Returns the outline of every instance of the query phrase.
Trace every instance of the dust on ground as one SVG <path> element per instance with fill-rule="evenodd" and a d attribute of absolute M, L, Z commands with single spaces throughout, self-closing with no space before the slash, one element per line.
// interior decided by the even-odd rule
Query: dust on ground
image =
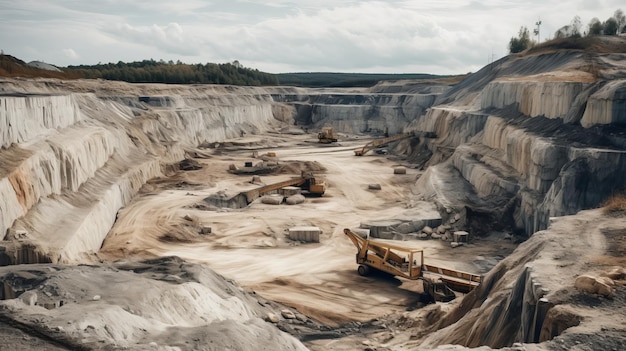
<path fill-rule="evenodd" d="M 356 272 L 355 247 L 343 233 L 343 227 L 358 227 L 361 222 L 410 216 L 417 221 L 422 214 L 426 219 L 437 213 L 434 204 L 418 200 L 420 194 L 411 194 L 411 187 L 421 173 L 409 164 L 373 153 L 358 158 L 352 151 L 370 140 L 356 137 L 330 145 L 317 144 L 314 134 L 296 135 L 270 134 L 261 138 L 257 136 L 245 137 L 197 152 L 209 157 L 194 159 L 205 167 L 197 170 L 180 171 L 167 178 L 151 181 L 131 204 L 119 212 L 117 221 L 104 243 L 99 255 L 107 260 L 130 256 L 148 257 L 177 256 L 189 261 L 206 264 L 215 271 L 268 299 L 287 305 L 328 326 L 337 327 L 358 323 L 370 323 L 379 317 L 416 308 L 421 286 L 415 281 L 359 276 Z M 252 176 L 234 175 L 228 172 L 229 164 L 242 165 L 248 161 L 258 161 L 251 156 L 254 150 L 260 155 L 273 151 L 282 166 L 280 174 L 261 176 L 262 182 L 269 184 L 298 176 L 301 170 L 312 170 L 327 183 L 327 191 L 322 198 L 309 198 L 300 205 L 269 205 L 256 201 L 244 209 L 220 209 L 207 205 L 203 199 L 220 191 L 232 194 L 259 186 L 250 183 Z M 404 246 L 424 249 L 427 262 L 454 269 L 478 273 L 484 273 L 513 250 L 515 244 L 497 234 L 453 250 L 447 242 L 436 240 L 395 242 Z M 317 226 L 323 231 L 319 243 L 304 243 L 288 240 L 288 229 L 296 226 Z M 407 174 L 394 174 L 393 167 L 407 166 Z M 368 184 L 380 183 L 381 191 L 368 190 Z M 200 236 L 199 230 L 210 226 L 210 234 Z"/>

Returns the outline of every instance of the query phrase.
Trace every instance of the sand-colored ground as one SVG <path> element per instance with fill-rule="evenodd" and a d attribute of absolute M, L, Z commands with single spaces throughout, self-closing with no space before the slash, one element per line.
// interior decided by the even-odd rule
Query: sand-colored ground
<path fill-rule="evenodd" d="M 294 307 L 303 313 L 329 325 L 337 325 L 350 321 L 365 321 L 415 306 L 420 288 L 419 282 L 358 276 L 354 260 L 356 249 L 343 232 L 344 227 L 357 227 L 363 221 L 398 218 L 412 219 L 429 218 L 437 214 L 434 204 L 418 200 L 420 195 L 411 193 L 411 188 L 420 173 L 409 167 L 406 174 L 394 174 L 393 167 L 402 163 L 371 153 L 361 158 L 354 156 L 353 149 L 368 142 L 364 139 L 345 139 L 331 146 L 318 144 L 314 135 L 271 134 L 261 137 L 244 137 L 205 151 L 207 158 L 198 159 L 204 166 L 201 170 L 177 172 L 167 179 L 160 179 L 148 184 L 134 202 L 122 210 L 100 253 L 103 258 L 109 259 L 128 255 L 161 256 L 175 255 L 189 261 L 206 263 L 210 268 L 267 298 Z M 230 164 L 243 165 L 245 161 L 259 162 L 251 157 L 254 148 L 261 154 L 274 151 L 282 164 L 295 164 L 289 161 L 316 161 L 327 170 L 320 173 L 329 188 L 322 198 L 309 198 L 301 205 L 267 205 L 257 201 L 244 209 L 207 209 L 197 205 L 206 197 L 219 191 L 225 191 L 231 194 L 255 187 L 249 183 L 251 176 L 238 176 L 226 172 Z M 508 239 L 483 239 L 453 250 L 447 242 L 436 240 L 395 242 L 408 247 L 423 248 L 428 262 L 455 269 L 483 273 L 512 250 L 513 244 Z M 289 241 L 286 231 L 293 226 L 317 226 L 323 230 L 320 243 L 304 243 Z M 260 178 L 266 185 L 300 174 L 296 169 L 294 174 L 265 175 Z M 198 227 L 211 226 L 212 234 L 204 236 L 198 235 Z M 379 191 L 367 190 L 370 183 L 378 183 L 383 188 Z"/>

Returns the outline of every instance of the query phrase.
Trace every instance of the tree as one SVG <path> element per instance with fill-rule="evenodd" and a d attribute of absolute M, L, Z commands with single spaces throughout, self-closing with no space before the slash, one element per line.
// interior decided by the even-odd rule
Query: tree
<path fill-rule="evenodd" d="M 594 17 L 595 18 L 592 18 L 588 25 L 589 28 L 588 35 L 601 35 L 603 31 L 603 26 L 601 22 L 600 22 L 598 18 Z"/>
<path fill-rule="evenodd" d="M 581 35 L 580 30 L 582 26 L 580 17 L 579 16 L 575 16 L 572 20 L 571 25 L 570 24 L 571 30 L 570 37 L 580 37 Z"/>
<path fill-rule="evenodd" d="M 519 29 L 518 38 L 512 37 L 509 43 L 509 49 L 510 53 L 518 53 L 525 50 L 531 46 L 530 34 L 527 27 L 523 26 Z"/>
<path fill-rule="evenodd" d="M 622 29 L 626 23 L 626 17 L 621 9 L 619 9 L 614 12 L 613 18 L 616 20 L 617 25 L 617 29 L 616 31 L 618 34 L 624 31 Z"/>
<path fill-rule="evenodd" d="M 603 26 L 604 28 L 603 32 L 607 35 L 616 35 L 618 27 L 617 22 L 615 18 L 611 17 L 604 22 Z"/>
<path fill-rule="evenodd" d="M 570 25 L 565 25 L 557 30 L 554 35 L 555 39 L 564 38 L 566 38 L 572 36 L 572 29 Z"/>

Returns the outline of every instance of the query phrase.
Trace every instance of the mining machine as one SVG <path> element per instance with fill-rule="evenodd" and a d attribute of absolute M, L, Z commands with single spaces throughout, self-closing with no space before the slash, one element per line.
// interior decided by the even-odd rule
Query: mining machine
<path fill-rule="evenodd" d="M 363 156 L 369 151 L 375 148 L 380 147 L 392 142 L 414 137 L 431 138 L 435 138 L 437 134 L 430 132 L 407 132 L 409 133 L 399 134 L 393 136 L 377 139 L 374 140 L 366 144 L 361 148 L 354 150 L 355 156 Z"/>
<path fill-rule="evenodd" d="M 334 131 L 332 127 L 324 127 L 318 134 L 318 139 L 319 143 L 329 144 L 330 143 L 337 142 L 338 140 L 338 135 L 334 133 Z"/>
<path fill-rule="evenodd" d="M 324 181 L 316 177 L 310 172 L 303 171 L 300 176 L 284 181 L 267 185 L 240 193 L 240 195 L 245 196 L 248 205 L 258 198 L 263 195 L 282 188 L 290 186 L 296 186 L 302 188 L 302 195 L 319 196 L 323 196 L 326 189 Z"/>
<path fill-rule="evenodd" d="M 472 290 L 481 283 L 481 276 L 470 273 L 448 269 L 424 263 L 423 250 L 407 248 L 390 244 L 365 239 L 347 228 L 343 231 L 357 248 L 356 260 L 358 273 L 363 276 L 367 276 L 374 270 L 411 280 L 422 280 L 425 294 L 429 296 L 429 301 L 449 301 L 455 298 L 454 291 L 466 293 Z"/>

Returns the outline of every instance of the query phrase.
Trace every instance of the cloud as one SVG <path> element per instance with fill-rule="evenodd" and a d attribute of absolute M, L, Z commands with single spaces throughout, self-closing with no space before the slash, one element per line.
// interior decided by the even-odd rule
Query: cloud
<path fill-rule="evenodd" d="M 79 58 L 79 56 L 73 49 L 69 48 L 67 49 L 63 49 L 62 52 L 67 58 L 74 60 Z"/>
<path fill-rule="evenodd" d="M 476 71 L 493 58 L 498 59 L 507 53 L 507 45 L 511 37 L 517 35 L 520 26 L 526 26 L 532 31 L 538 18 L 542 19 L 541 33 L 544 40 L 578 14 L 585 26 L 593 16 L 605 20 L 619 7 L 619 0 L 576 0 L 569 2 L 550 0 L 530 0 L 523 2 L 504 0 L 318 0 L 277 0 L 270 3 L 265 0 L 172 0 L 152 1 L 104 0 L 96 2 L 77 0 L 0 0 L 0 42 L 5 50 L 25 60 L 43 60 L 60 65 L 75 64 L 77 59 L 86 64 L 101 62 L 133 61 L 151 58 L 180 60 L 188 63 L 231 62 L 236 59 L 246 66 L 272 72 L 300 71 L 420 72 L 446 74 Z M 74 50 L 75 57 L 67 48 Z"/>
<path fill-rule="evenodd" d="M 199 54 L 198 48 L 194 43 L 194 39 L 186 34 L 181 26 L 177 23 L 170 23 L 165 26 L 160 26 L 156 24 L 149 26 L 133 26 L 126 23 L 116 25 L 110 29 L 106 29 L 107 32 L 115 36 L 118 40 L 146 46 L 151 46 L 169 53 L 190 56 Z"/>

